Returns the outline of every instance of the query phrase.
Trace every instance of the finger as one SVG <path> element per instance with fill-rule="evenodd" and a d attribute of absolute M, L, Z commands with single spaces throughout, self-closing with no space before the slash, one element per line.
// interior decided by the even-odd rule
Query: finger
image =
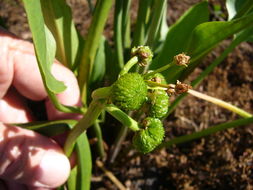
<path fill-rule="evenodd" d="M 6 185 L 6 189 L 3 190 L 28 190 L 26 186 L 25 185 L 12 182 L 7 182 L 5 183 Z"/>
<path fill-rule="evenodd" d="M 71 71 L 62 65 L 58 63 L 54 63 L 52 67 L 52 73 L 56 79 L 63 82 L 67 86 L 66 90 L 61 93 L 57 94 L 57 97 L 60 103 L 70 106 L 79 106 L 81 105 L 80 98 L 80 93 L 78 83 L 75 76 L 74 75 Z M 74 114 L 64 113 L 56 110 L 52 102 L 47 98 L 46 100 L 46 104 L 47 112 L 49 120 L 58 119 L 80 119 L 81 116 L 78 114 Z"/>
<path fill-rule="evenodd" d="M 22 40 L 18 40 L 10 36 L 4 35 L 0 33 L 0 41 L 1 47 L 0 50 L 0 55 L 4 59 L 0 60 L 0 64 L 5 66 L 5 69 L 1 69 L 2 74 L 0 76 L 0 84 L 2 84 L 5 94 L 12 80 L 15 87 L 22 95 L 32 100 L 41 100 L 46 98 L 47 96 L 37 64 L 36 57 L 35 59 L 33 45 L 30 43 Z M 62 104 L 73 106 L 76 105 L 80 105 L 80 94 L 78 84 L 76 78 L 72 72 L 68 69 L 59 63 L 55 62 L 52 66 L 52 74 L 59 80 L 63 82 L 68 87 L 64 92 L 57 95 L 57 96 Z M 77 114 L 66 114 L 58 112 L 54 107 L 51 102 L 47 99 L 48 114 L 51 119 L 58 119 L 62 118 L 66 116 L 69 118 L 76 118 Z M 3 52 L 1 49 L 7 49 Z M 4 78 L 5 74 L 7 76 Z M 1 93 L 0 96 L 1 99 Z"/>
<path fill-rule="evenodd" d="M 33 120 L 33 117 L 30 111 L 25 103 L 25 98 L 20 95 L 19 94 L 14 88 L 10 88 L 7 93 L 0 101 L 0 122 L 7 123 L 24 123 L 29 122 Z"/>
<path fill-rule="evenodd" d="M 47 138 L 32 131 L 23 129 L 13 126 L 2 124 L 0 124 L 0 153 L 1 151 L 0 160 L 0 177 L 8 181 L 13 180 L 19 183 L 23 183 L 31 186 L 47 188 L 53 188 L 59 186 L 64 183 L 67 179 L 70 171 L 70 165 L 68 160 L 61 150 L 61 149 L 54 141 Z"/>
<path fill-rule="evenodd" d="M 11 38 L 4 37 L 0 37 L 0 46 L 1 44 L 0 53 L 0 99 L 5 95 L 8 89 L 11 84 L 13 77 L 13 57 L 8 54 L 10 54 L 8 46 L 10 39 Z M 6 36 L 6 34 L 4 34 L 0 29 L 0 36 Z"/>

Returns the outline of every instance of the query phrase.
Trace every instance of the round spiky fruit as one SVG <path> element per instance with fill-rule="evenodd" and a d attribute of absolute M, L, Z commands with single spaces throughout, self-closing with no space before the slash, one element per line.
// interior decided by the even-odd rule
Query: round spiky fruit
<path fill-rule="evenodd" d="M 168 111 L 169 103 L 169 97 L 167 93 L 163 90 L 154 90 L 148 94 L 148 102 L 147 100 L 148 107 L 148 111 L 147 115 L 151 117 L 157 118 L 161 119 L 161 118 L 165 117 Z"/>
<path fill-rule="evenodd" d="M 155 149 L 163 140 L 165 132 L 161 121 L 159 119 L 155 118 L 148 117 L 144 119 L 144 121 L 143 128 L 136 132 L 132 140 L 133 144 L 137 150 L 145 154 L 146 153 L 148 153 Z"/>
<path fill-rule="evenodd" d="M 113 84 L 112 88 L 112 92 L 111 99 L 113 104 L 114 104 L 121 109 L 125 111 L 136 110 L 138 110 L 142 105 L 145 102 L 147 94 L 147 85 L 140 74 L 136 73 L 127 73 L 122 76 Z"/>

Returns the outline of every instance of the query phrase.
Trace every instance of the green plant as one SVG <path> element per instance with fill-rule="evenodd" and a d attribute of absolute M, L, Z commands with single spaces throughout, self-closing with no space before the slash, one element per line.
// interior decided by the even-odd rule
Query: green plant
<path fill-rule="evenodd" d="M 60 121 L 46 121 L 42 124 L 27 124 L 22 126 L 49 136 L 57 134 L 63 131 L 70 131 L 64 149 L 68 157 L 75 148 L 78 158 L 77 166 L 72 172 L 68 183 L 61 188 L 84 190 L 89 189 L 92 165 L 90 148 L 85 131 L 91 126 L 94 130 L 99 141 L 98 146 L 101 158 L 104 156 L 103 141 L 100 126 L 104 119 L 99 117 L 106 111 L 119 121 L 123 125 L 114 143 L 115 148 L 112 157 L 114 159 L 129 128 L 134 133 L 133 144 L 141 152 L 146 153 L 151 151 L 161 143 L 160 147 L 166 147 L 204 136 L 220 130 L 245 124 L 252 123 L 252 115 L 236 107 L 222 101 L 208 97 L 198 93 L 182 83 L 175 84 L 177 80 L 183 81 L 201 62 L 202 58 L 206 55 L 223 40 L 232 36 L 231 43 L 220 56 L 209 65 L 191 84 L 193 88 L 197 85 L 239 44 L 244 41 L 252 40 L 253 24 L 252 4 L 250 0 L 238 1 L 226 0 L 230 19 L 226 21 L 209 21 L 208 1 L 203 1 L 193 6 L 174 24 L 168 28 L 166 21 L 166 1 L 158 0 L 139 1 L 139 8 L 134 31 L 130 31 L 130 0 L 115 0 L 114 36 L 114 47 L 110 46 L 107 39 L 102 34 L 110 9 L 113 4 L 113 0 L 97 0 L 94 10 L 91 1 L 89 1 L 93 17 L 86 39 L 80 36 L 71 17 L 71 11 L 66 2 L 62 0 L 36 0 L 32 1 L 23 0 L 33 38 L 38 63 L 45 87 L 51 100 L 57 109 L 63 112 L 78 113 L 83 114 L 83 118 L 79 121 L 64 120 Z M 172 113 L 176 106 L 188 93 L 220 105 L 246 118 L 229 123 L 222 124 L 201 132 L 176 138 L 162 143 L 164 132 L 161 119 Z M 55 57 L 76 74 L 81 92 L 82 107 L 71 107 L 60 104 L 55 95 L 65 90 L 66 86 L 51 75 L 51 66 Z M 175 93 L 181 94 L 169 106 L 169 96 Z M 99 88 L 104 78 L 111 86 Z M 144 111 L 148 117 L 141 123 Z M 181 53 L 187 51 L 187 55 Z"/>

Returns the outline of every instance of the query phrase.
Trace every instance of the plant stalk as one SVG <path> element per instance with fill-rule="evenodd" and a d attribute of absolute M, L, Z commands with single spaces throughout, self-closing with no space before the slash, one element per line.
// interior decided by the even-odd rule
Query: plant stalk
<path fill-rule="evenodd" d="M 77 138 L 84 132 L 88 129 L 87 128 L 91 126 L 96 120 L 104 108 L 106 103 L 106 100 L 93 100 L 90 104 L 87 111 L 83 117 L 74 127 L 70 132 L 65 143 L 64 150 L 67 156 L 69 157 L 73 150 L 73 148 Z"/>
<path fill-rule="evenodd" d="M 91 25 L 89 29 L 87 38 L 86 39 L 81 61 L 79 68 L 78 79 L 79 85 L 81 89 L 81 99 L 84 105 L 86 105 L 87 97 L 88 83 L 89 75 L 92 71 L 93 66 L 96 53 L 99 45 L 100 39 L 102 35 L 103 29 L 107 19 L 113 0 L 98 0 L 94 12 L 94 14 Z"/>
<path fill-rule="evenodd" d="M 125 126 L 132 130 L 132 131 L 136 131 L 140 130 L 138 123 L 124 112 L 115 106 L 111 104 L 109 106 L 108 104 L 105 108 L 106 111 L 119 121 Z"/>
<path fill-rule="evenodd" d="M 178 137 L 172 139 L 166 142 L 164 142 L 157 148 L 160 149 L 164 147 L 166 147 L 167 148 L 172 146 L 173 145 L 184 143 L 192 140 L 196 139 L 213 134 L 217 132 L 231 128 L 232 128 L 253 123 L 253 117 L 249 117 L 251 118 L 247 118 L 235 120 L 231 122 L 224 123 L 210 127 L 199 132 L 196 132 L 191 134 Z"/>
<path fill-rule="evenodd" d="M 134 65 L 138 63 L 138 61 L 139 61 L 137 56 L 135 56 L 131 58 L 125 65 L 119 74 L 119 76 L 121 76 L 127 73 Z"/>
<path fill-rule="evenodd" d="M 188 92 L 190 94 L 194 96 L 204 100 L 212 103 L 224 108 L 233 112 L 239 115 L 244 118 L 246 118 L 253 117 L 253 115 L 239 108 L 224 101 L 207 95 L 205 94 L 203 94 L 194 90 L 189 89 Z"/>

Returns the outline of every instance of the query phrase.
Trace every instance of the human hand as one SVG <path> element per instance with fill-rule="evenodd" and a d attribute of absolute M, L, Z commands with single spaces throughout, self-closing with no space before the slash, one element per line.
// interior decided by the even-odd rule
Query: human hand
<path fill-rule="evenodd" d="M 70 114 L 62 113 L 56 110 L 50 101 L 48 97 L 41 78 L 34 53 L 33 45 L 28 42 L 22 41 L 0 29 L 0 178 L 4 180 L 0 182 L 0 190 L 21 190 L 25 189 L 34 190 L 42 190 L 54 188 L 64 183 L 68 177 L 70 170 L 70 166 L 69 161 L 58 144 L 53 140 L 31 131 L 10 125 L 10 123 L 23 123 L 35 120 L 25 102 L 25 98 L 32 100 L 45 100 L 47 114 L 49 119 L 73 118 L 78 116 L 74 114 Z M 60 102 L 66 105 L 78 105 L 80 97 L 77 81 L 72 72 L 56 61 L 52 66 L 52 74 L 59 80 L 64 82 L 67 87 L 65 91 L 57 95 Z"/>

